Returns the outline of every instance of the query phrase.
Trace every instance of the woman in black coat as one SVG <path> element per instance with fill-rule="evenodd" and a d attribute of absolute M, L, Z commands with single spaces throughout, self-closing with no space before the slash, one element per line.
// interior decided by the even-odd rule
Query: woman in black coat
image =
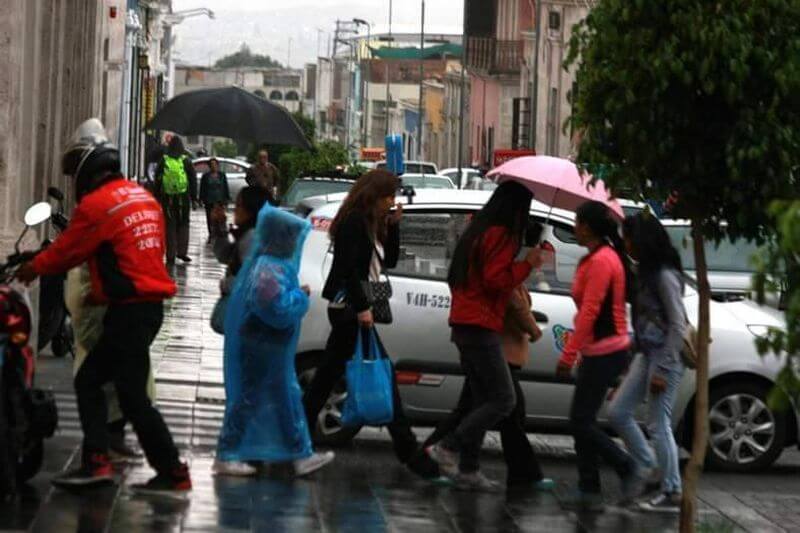
<path fill-rule="evenodd" d="M 304 404 L 310 428 L 315 428 L 321 410 L 336 384 L 344 375 L 347 361 L 353 356 L 360 329 L 375 327 L 371 306 L 363 287 L 364 282 L 377 281 L 382 267 L 389 268 L 396 266 L 399 255 L 399 225 L 402 215 L 402 206 L 394 204 L 399 181 L 395 175 L 385 170 L 373 170 L 359 178 L 342 205 L 329 230 L 333 245 L 333 263 L 321 296 L 329 301 L 328 315 L 332 330 L 327 342 L 324 358 L 306 392 Z M 438 467 L 419 446 L 409 423 L 404 414 L 396 382 L 393 382 L 395 419 L 388 427 L 398 459 L 410 469 L 425 478 L 435 478 L 439 476 Z"/>

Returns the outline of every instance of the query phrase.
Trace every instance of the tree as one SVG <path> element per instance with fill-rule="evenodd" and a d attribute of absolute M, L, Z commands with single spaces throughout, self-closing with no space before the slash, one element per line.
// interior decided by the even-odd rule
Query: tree
<path fill-rule="evenodd" d="M 215 67 L 220 68 L 251 67 L 257 67 L 268 68 L 275 67 L 279 68 L 283 66 L 277 61 L 273 59 L 268 55 L 254 54 L 251 50 L 248 45 L 243 43 L 237 52 L 228 55 L 216 61 Z"/>
<path fill-rule="evenodd" d="M 783 305 L 785 309 L 786 330 L 771 329 L 757 341 L 759 351 L 763 354 L 769 352 L 787 354 L 786 366 L 779 375 L 775 388 L 769 398 L 771 408 L 779 409 L 790 409 L 793 401 L 795 405 L 800 405 L 800 375 L 796 370 L 800 361 L 800 201 L 775 201 L 770 212 L 775 216 L 776 236 L 755 258 L 757 273 L 755 280 L 755 287 L 762 303 L 767 292 L 782 294 Z"/>
<path fill-rule="evenodd" d="M 771 199 L 795 195 L 789 176 L 800 155 L 800 98 L 800 4 L 794 0 L 699 2 L 695 0 L 672 0 L 663 3 L 644 0 L 601 0 L 573 33 L 566 67 L 576 67 L 577 92 L 572 97 L 573 113 L 567 124 L 583 134 L 576 158 L 590 169 L 604 168 L 604 179 L 615 191 L 627 187 L 649 198 L 665 198 L 671 191 L 678 194 L 677 215 L 691 219 L 699 298 L 698 359 L 691 459 L 685 471 L 681 531 L 694 531 L 696 514 L 696 489 L 707 447 L 709 306 L 710 295 L 704 241 L 741 237 L 764 241 L 770 224 L 767 208 Z"/>
<path fill-rule="evenodd" d="M 212 152 L 215 156 L 219 157 L 230 158 L 235 158 L 238 154 L 238 150 L 237 145 L 233 142 L 229 140 L 220 140 L 214 142 L 212 146 Z"/>

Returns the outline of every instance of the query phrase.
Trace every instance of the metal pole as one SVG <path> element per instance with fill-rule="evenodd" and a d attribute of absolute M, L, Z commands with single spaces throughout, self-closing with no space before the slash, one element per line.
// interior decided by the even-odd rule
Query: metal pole
<path fill-rule="evenodd" d="M 386 115 L 385 133 L 388 137 L 390 130 L 390 104 L 391 100 L 390 85 L 390 69 L 388 60 L 384 59 L 385 63 L 386 83 L 385 115 Z M 392 0 L 389 0 L 389 39 L 391 44 L 392 34 Z"/>
<path fill-rule="evenodd" d="M 469 40 L 466 32 L 467 20 L 467 0 L 465 0 L 463 9 L 462 54 L 460 78 L 460 91 L 458 131 L 458 151 L 457 155 L 458 167 L 458 189 L 463 188 L 463 176 L 462 165 L 463 153 L 464 131 L 465 83 L 465 76 L 467 60 L 467 48 Z"/>
<path fill-rule="evenodd" d="M 371 40 L 371 25 L 367 25 L 368 30 L 367 49 L 367 60 L 365 82 L 365 88 L 364 92 L 365 96 L 365 104 L 362 109 L 363 117 L 363 135 L 362 148 L 367 147 L 368 145 L 368 128 L 370 117 L 369 113 L 370 101 L 369 96 L 371 76 L 371 50 L 370 46 Z"/>
<path fill-rule="evenodd" d="M 541 0 L 537 0 L 536 5 L 535 36 L 536 40 L 534 48 L 535 51 L 534 66 L 533 87 L 531 97 L 531 140 L 530 145 L 535 153 L 537 150 L 537 135 L 538 107 L 539 63 L 541 31 Z"/>
<path fill-rule="evenodd" d="M 421 0 L 421 23 L 420 46 L 420 55 L 419 72 L 420 76 L 419 85 L 419 96 L 418 109 L 416 155 L 418 160 L 422 160 L 422 124 L 423 102 L 424 59 L 424 44 L 425 6 L 425 0 Z"/>

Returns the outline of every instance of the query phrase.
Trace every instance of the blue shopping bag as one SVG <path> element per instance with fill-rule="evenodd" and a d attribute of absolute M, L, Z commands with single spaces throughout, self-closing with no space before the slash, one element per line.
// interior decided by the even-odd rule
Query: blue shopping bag
<path fill-rule="evenodd" d="M 347 393 L 342 414 L 342 424 L 346 426 L 356 426 L 369 425 L 376 426 L 388 424 L 394 420 L 394 410 L 392 389 L 393 371 L 391 362 L 381 347 L 374 328 L 361 332 L 367 339 L 360 337 L 357 341 L 354 355 L 346 367 Z M 367 347 L 367 354 L 363 353 L 365 343 Z"/>

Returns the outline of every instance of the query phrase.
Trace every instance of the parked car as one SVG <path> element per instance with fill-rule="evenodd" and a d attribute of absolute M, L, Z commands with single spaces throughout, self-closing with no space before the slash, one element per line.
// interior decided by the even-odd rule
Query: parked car
<path fill-rule="evenodd" d="M 336 193 L 348 192 L 352 187 L 355 181 L 352 179 L 328 177 L 316 177 L 310 176 L 296 179 L 283 196 L 281 200 L 281 207 L 290 210 L 294 210 L 301 201 L 307 198 Z"/>
<path fill-rule="evenodd" d="M 465 167 L 461 169 L 460 179 L 459 176 L 459 168 L 450 168 L 442 170 L 438 174 L 449 177 L 456 185 L 459 189 L 466 189 L 474 178 L 482 179 L 483 177 L 479 169 L 471 168 L 467 168 Z"/>
<path fill-rule="evenodd" d="M 247 185 L 245 178 L 247 172 L 251 165 L 247 162 L 239 159 L 221 158 L 216 158 L 219 162 L 219 169 L 226 174 L 232 200 L 235 200 L 241 189 Z M 193 159 L 192 163 L 197 173 L 198 181 L 204 173 L 209 171 L 209 166 L 208 162 L 212 157 L 202 157 Z"/>
<path fill-rule="evenodd" d="M 446 277 L 453 250 L 471 215 L 481 208 L 491 195 L 485 192 L 420 190 L 405 210 L 401 231 L 401 252 L 398 266 L 391 270 L 393 325 L 378 326 L 389 355 L 393 358 L 406 412 L 415 425 L 437 424 L 455 406 L 463 381 L 457 351 L 450 341 L 447 321 L 451 299 Z M 718 468 L 751 472 L 772 464 L 786 447 L 797 443 L 798 410 L 776 411 L 768 406 L 767 397 L 786 358 L 759 356 L 753 341 L 769 327 L 785 327 L 779 311 L 745 300 L 731 302 L 711 301 L 710 414 L 709 464 Z M 571 248 L 575 215 L 534 202 L 529 216 L 546 225 L 545 234 L 555 258 L 531 278 L 529 286 L 536 315 L 545 336 L 531 347 L 531 362 L 521 375 L 527 401 L 527 424 L 532 431 L 565 432 L 573 393 L 573 381 L 557 379 L 554 371 L 576 310 L 570 294 L 573 269 L 558 266 L 563 255 L 570 263 L 579 250 Z M 329 330 L 326 312 L 327 304 L 319 295 L 332 261 L 326 229 L 340 204 L 332 202 L 317 209 L 309 217 L 314 227 L 304 249 L 301 280 L 311 286 L 312 304 L 304 323 L 298 348 L 297 365 L 301 383 L 307 383 L 322 357 Z M 336 388 L 318 420 L 316 431 L 329 443 L 346 442 L 358 432 L 358 428 L 343 428 L 339 413 L 346 394 L 343 382 Z M 680 443 L 690 444 L 696 373 L 688 370 L 679 389 L 672 422 Z M 691 323 L 697 323 L 697 294 L 689 283 L 684 300 Z"/>
<path fill-rule="evenodd" d="M 400 176 L 403 186 L 411 186 L 415 189 L 456 189 L 455 185 L 451 179 L 447 177 L 439 175 L 420 174 L 410 173 L 406 173 Z"/>
<path fill-rule="evenodd" d="M 757 253 L 759 246 L 755 243 L 740 238 L 733 241 L 723 240 L 718 243 L 710 242 L 706 244 L 706 251 L 709 281 L 713 292 L 717 298 L 741 298 L 749 296 L 752 292 L 752 278 L 754 274 L 754 268 L 751 262 L 752 257 Z M 661 220 L 665 227 L 674 245 L 680 253 L 683 265 L 689 275 L 695 277 L 695 261 L 690 222 L 682 220 Z"/>
<path fill-rule="evenodd" d="M 431 162 L 415 161 L 405 161 L 404 166 L 404 173 L 419 174 L 434 175 L 438 174 L 438 169 L 437 165 Z M 377 163 L 375 168 L 380 169 L 387 169 L 387 163 L 385 160 Z"/>

